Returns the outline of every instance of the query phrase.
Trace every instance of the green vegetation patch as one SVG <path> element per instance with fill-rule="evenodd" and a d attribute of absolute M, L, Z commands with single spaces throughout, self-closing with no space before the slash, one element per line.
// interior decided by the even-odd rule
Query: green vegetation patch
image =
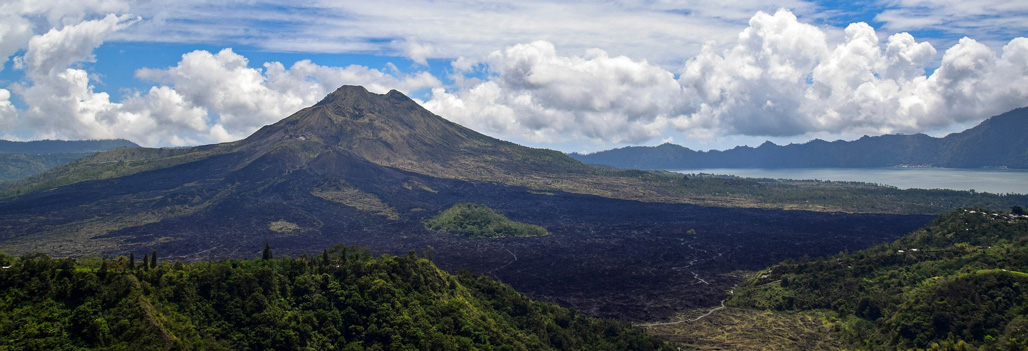
<path fill-rule="evenodd" d="M 476 238 L 532 237 L 548 235 L 547 230 L 540 226 L 513 221 L 483 205 L 471 203 L 458 203 L 452 207 L 425 221 L 425 227 L 430 230 L 442 231 L 457 235 Z"/>
<path fill-rule="evenodd" d="M 269 228 L 271 231 L 283 234 L 288 234 L 302 230 L 300 226 L 294 223 L 284 220 L 279 220 L 269 223 Z"/>
<path fill-rule="evenodd" d="M 71 259 L 55 259 L 39 254 L 13 257 L 0 254 L 0 310 L 0 350 L 354 350 L 672 350 L 666 344 L 623 322 L 594 319 L 557 305 L 533 301 L 504 284 L 482 276 L 448 274 L 418 255 L 372 257 L 366 249 L 338 246 L 315 257 L 304 255 L 294 259 L 237 260 L 188 264 L 126 259 L 79 261 Z"/>

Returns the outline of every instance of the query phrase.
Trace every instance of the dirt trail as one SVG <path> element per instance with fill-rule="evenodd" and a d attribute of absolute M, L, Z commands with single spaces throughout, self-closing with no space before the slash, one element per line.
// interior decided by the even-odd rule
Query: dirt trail
<path fill-rule="evenodd" d="M 518 259 L 517 255 L 513 252 L 510 250 L 505 248 L 504 250 L 505 250 L 513 256 L 513 259 L 505 264 L 490 271 L 486 274 L 491 274 L 504 268 L 517 261 Z"/>
<path fill-rule="evenodd" d="M 704 314 L 695 318 L 689 319 L 685 319 L 677 321 L 671 322 L 638 323 L 632 325 L 640 327 L 649 327 L 660 326 L 675 325 L 680 324 L 686 322 L 695 322 L 700 320 L 712 314 L 717 311 L 725 308 L 725 300 L 721 300 L 720 306 L 711 309 Z"/>

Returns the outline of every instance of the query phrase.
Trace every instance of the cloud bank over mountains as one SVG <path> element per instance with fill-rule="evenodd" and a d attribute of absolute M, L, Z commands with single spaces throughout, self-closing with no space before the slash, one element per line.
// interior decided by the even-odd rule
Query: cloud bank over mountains
<path fill-rule="evenodd" d="M 930 75 L 925 75 L 926 66 L 935 58 L 937 50 L 926 42 L 918 42 L 908 33 L 897 33 L 880 42 L 874 29 L 864 23 L 851 24 L 845 30 L 844 41 L 834 45 L 827 44 L 825 34 L 818 28 L 800 22 L 788 11 L 780 11 L 772 15 L 760 12 L 750 20 L 750 26 L 740 34 L 734 47 L 719 53 L 709 48 L 687 63 L 679 80 L 700 102 L 698 110 L 680 128 L 719 128 L 728 133 L 762 136 L 789 136 L 817 132 L 840 133 L 848 132 L 869 133 L 919 132 L 999 113 L 1028 103 L 1023 85 L 1028 69 L 1024 54 L 1028 47 L 1028 39 L 1018 38 L 1010 41 L 999 54 L 970 38 L 961 39 L 958 44 L 946 50 L 941 59 L 941 65 Z"/>
<path fill-rule="evenodd" d="M 382 43 L 416 63 L 405 72 L 394 66 L 379 70 L 360 65 L 324 66 L 305 59 L 294 63 L 254 62 L 231 49 L 186 51 L 174 66 L 141 68 L 134 77 L 153 86 L 146 91 L 130 91 L 118 102 L 96 87 L 100 78 L 84 64 L 95 61 L 94 50 L 113 38 L 129 38 L 162 25 L 162 16 L 135 16 L 131 10 L 150 11 L 142 4 L 97 0 L 78 8 L 67 8 L 56 2 L 16 2 L 0 6 L 0 62 L 24 73 L 24 79 L 0 88 L 0 137 L 65 138 L 127 138 L 147 146 L 184 145 L 235 140 L 315 102 L 342 84 L 359 84 L 379 93 L 394 89 L 407 93 L 426 92 L 424 105 L 437 114 L 490 135 L 544 146 L 555 143 L 586 142 L 600 146 L 650 142 L 674 136 L 702 139 L 731 135 L 771 137 L 911 133 L 943 129 L 1028 105 L 1028 39 L 1020 37 L 1005 42 L 996 50 L 967 36 L 948 48 L 938 48 L 905 32 L 884 35 L 865 23 L 852 23 L 843 30 L 804 23 L 793 11 L 755 12 L 735 37 L 720 35 L 692 53 L 683 48 L 679 65 L 669 65 L 665 53 L 652 62 L 615 45 L 611 54 L 605 46 L 564 45 L 567 40 L 531 40 L 499 46 L 486 53 L 458 48 L 459 39 L 442 43 L 406 33 L 395 33 L 399 39 Z M 427 68 L 429 58 L 451 57 L 448 77 L 435 77 Z M 884 21 L 887 28 L 902 27 L 899 22 Z M 798 2 L 797 9 L 811 11 Z"/>
<path fill-rule="evenodd" d="M 880 42 L 877 32 L 864 22 L 848 25 L 842 43 L 830 44 L 823 29 L 800 22 L 790 11 L 782 10 L 772 14 L 758 12 L 729 48 L 719 52 L 709 43 L 697 56 L 686 61 L 676 81 L 673 73 L 645 62 L 611 56 L 595 49 L 582 56 L 560 56 L 547 41 L 516 46 L 492 53 L 482 64 L 490 79 L 461 89 L 435 89 L 426 106 L 432 111 L 474 128 L 502 135 L 512 135 L 538 142 L 563 138 L 590 138 L 598 141 L 640 143 L 660 137 L 669 127 L 698 138 L 709 135 L 790 136 L 820 133 L 855 134 L 915 133 L 986 117 L 1028 104 L 1028 38 L 1012 39 L 999 54 L 967 37 L 943 53 L 940 66 L 930 75 L 924 73 L 938 51 L 928 42 L 918 42 L 909 33 L 897 33 Z"/>

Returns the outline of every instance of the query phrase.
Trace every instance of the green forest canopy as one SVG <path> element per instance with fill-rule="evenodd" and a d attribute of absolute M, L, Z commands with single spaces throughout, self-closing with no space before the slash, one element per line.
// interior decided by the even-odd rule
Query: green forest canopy
<path fill-rule="evenodd" d="M 732 306 L 785 311 L 832 311 L 838 316 L 837 324 L 844 337 L 854 348 L 891 350 L 898 349 L 955 349 L 1020 350 L 1028 349 L 1028 273 L 1028 228 L 1028 215 L 980 210 L 957 210 L 942 216 L 928 226 L 891 243 L 852 253 L 845 253 L 808 262 L 788 261 L 759 273 L 737 288 L 727 304 Z"/>
<path fill-rule="evenodd" d="M 295 259 L 261 259 L 193 263 L 158 263 L 154 255 L 132 267 L 124 256 L 113 260 L 78 261 L 71 259 L 55 259 L 39 254 L 16 257 L 1 256 L 0 287 L 0 350 L 87 349 L 135 350 L 162 349 L 234 350 L 242 349 L 309 350 L 642 350 L 668 349 L 663 343 L 622 322 L 594 319 L 553 304 L 534 302 L 508 286 L 485 277 L 464 274 L 453 276 L 437 268 L 429 261 L 412 253 L 405 257 L 371 257 L 366 250 L 355 247 L 338 246 L 317 257 L 302 256 Z"/>

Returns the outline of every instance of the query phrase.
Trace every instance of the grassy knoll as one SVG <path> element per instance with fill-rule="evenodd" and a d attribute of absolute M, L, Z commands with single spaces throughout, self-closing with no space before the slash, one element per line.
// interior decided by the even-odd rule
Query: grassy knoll
<path fill-rule="evenodd" d="M 442 231 L 457 235 L 476 238 L 532 237 L 548 235 L 546 229 L 540 226 L 513 221 L 486 206 L 472 203 L 458 203 L 434 217 L 425 221 L 425 227 L 430 230 Z"/>

